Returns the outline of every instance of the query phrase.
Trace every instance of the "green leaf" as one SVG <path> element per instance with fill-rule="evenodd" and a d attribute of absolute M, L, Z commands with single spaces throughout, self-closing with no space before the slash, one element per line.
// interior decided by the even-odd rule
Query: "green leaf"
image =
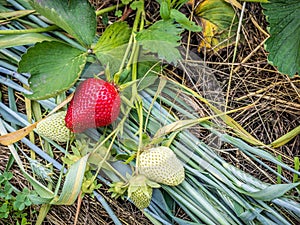
<path fill-rule="evenodd" d="M 34 44 L 38 42 L 47 41 L 54 41 L 57 39 L 48 36 L 37 33 L 27 33 L 29 34 L 13 35 L 6 35 L 0 36 L 0 48 L 7 48 L 15 46 L 20 46 L 25 45 Z"/>
<path fill-rule="evenodd" d="M 116 22 L 106 28 L 102 35 L 99 39 L 95 46 L 93 48 L 95 53 L 102 52 L 106 52 L 111 50 L 117 47 L 128 43 L 129 38 L 131 33 L 131 30 L 126 22 Z"/>
<path fill-rule="evenodd" d="M 125 148 L 129 150 L 137 151 L 138 147 L 137 143 L 135 143 L 137 142 L 131 139 L 124 139 L 122 142 Z"/>
<path fill-rule="evenodd" d="M 160 15 L 162 19 L 167 20 L 170 18 L 170 2 L 164 1 L 163 0 L 160 4 Z"/>
<path fill-rule="evenodd" d="M 10 210 L 11 210 L 8 204 L 9 203 L 3 203 L 3 204 L 0 208 L 0 219 L 4 218 L 4 219 L 8 218 L 8 217 L 10 214 Z"/>
<path fill-rule="evenodd" d="M 121 10 L 116 10 L 115 12 L 115 16 L 119 17 L 118 18 L 122 17 L 123 13 Z"/>
<path fill-rule="evenodd" d="M 14 173 L 10 172 L 5 171 L 3 174 L 3 177 L 8 181 L 12 179 L 13 178 L 13 174 Z"/>
<path fill-rule="evenodd" d="M 157 81 L 158 77 L 157 76 L 149 75 L 151 76 L 146 76 L 140 79 L 139 80 L 137 86 L 138 91 L 141 91 L 152 85 Z"/>
<path fill-rule="evenodd" d="M 144 2 L 142 1 L 135 1 L 130 4 L 130 8 L 134 10 L 143 10 L 144 6 Z"/>
<path fill-rule="evenodd" d="M 90 4 L 87 0 L 53 0 L 49 1 L 43 0 L 29 0 L 30 3 L 34 9 L 47 18 L 76 38 L 83 46 L 87 47 L 91 45 L 94 39 L 96 31 L 96 16 L 94 8 Z"/>
<path fill-rule="evenodd" d="M 26 95 L 29 99 L 45 99 L 56 95 L 70 88 L 78 79 L 83 69 L 86 62 L 87 54 L 66 44 L 58 42 L 42 42 L 29 49 L 26 54 L 23 55 L 18 68 L 19 73 L 28 72 L 32 74 L 29 80 L 30 87 L 34 94 Z"/>
<path fill-rule="evenodd" d="M 145 49 L 154 53 L 157 53 L 159 58 L 165 60 L 170 63 L 175 63 L 182 58 L 177 48 L 180 44 L 179 42 L 181 38 L 180 34 L 182 31 L 182 29 L 172 22 L 173 21 L 158 21 L 152 25 L 148 28 L 136 34 L 136 38 L 142 46 Z"/>
<path fill-rule="evenodd" d="M 263 4 L 264 12 L 269 23 L 269 31 L 271 36 L 268 39 L 265 44 L 265 49 L 269 51 L 268 60 L 270 64 L 277 66 L 279 71 L 292 77 L 300 71 L 300 5 L 300 0 L 281 1 L 283 0 L 272 0 L 271 3 Z"/>
<path fill-rule="evenodd" d="M 179 11 L 175 9 L 173 9 L 172 8 L 170 17 L 176 21 L 178 23 L 185 29 L 195 32 L 199 32 L 203 29 L 201 27 L 197 25 L 192 21 L 187 18 L 184 14 Z"/>
<path fill-rule="evenodd" d="M 131 30 L 126 22 L 116 22 L 111 25 L 107 27 L 100 38 L 96 44 L 93 48 L 94 52 L 99 60 L 103 64 L 109 64 L 111 75 L 118 71 L 120 65 L 123 59 L 124 54 L 126 50 L 129 39 L 131 34 Z"/>
<path fill-rule="evenodd" d="M 252 193 L 247 193 L 247 194 L 256 199 L 264 201 L 270 201 L 276 198 L 278 198 L 284 195 L 285 193 L 298 186 L 300 183 L 293 183 L 291 184 L 277 184 L 269 186 L 266 188 L 260 191 Z"/>
<path fill-rule="evenodd" d="M 58 205 L 71 205 L 74 203 L 78 196 L 80 192 L 83 180 L 86 167 L 89 156 L 89 154 L 88 154 L 80 159 L 70 167 L 66 176 L 62 191 L 58 199 L 54 199 L 51 203 L 51 204 Z"/>

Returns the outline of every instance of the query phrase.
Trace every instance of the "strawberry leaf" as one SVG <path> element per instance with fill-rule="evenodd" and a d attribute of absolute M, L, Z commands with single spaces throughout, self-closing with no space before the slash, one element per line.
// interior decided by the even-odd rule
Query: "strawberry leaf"
<path fill-rule="evenodd" d="M 136 38 L 140 43 L 144 49 L 158 54 L 158 57 L 165 60 L 170 63 L 176 63 L 177 60 L 181 59 L 181 56 L 177 48 L 180 44 L 179 42 L 181 38 L 180 33 L 183 31 L 178 26 L 169 20 L 167 21 L 159 21 L 155 23 L 148 28 L 136 34 Z"/>
<path fill-rule="evenodd" d="M 86 47 L 90 46 L 94 38 L 96 31 L 96 16 L 95 11 L 88 1 L 84 0 L 53 0 L 49 1 L 43 0 L 30 0 L 29 2 L 35 10 L 50 20 L 76 38 L 82 45 Z"/>
<path fill-rule="evenodd" d="M 102 35 L 96 44 L 93 48 L 94 52 L 99 60 L 103 64 L 109 64 L 110 72 L 113 74 L 118 71 L 119 67 L 120 66 L 131 34 L 131 30 L 126 22 L 116 22 L 106 28 Z"/>
<path fill-rule="evenodd" d="M 238 27 L 238 18 L 234 9 L 231 4 L 223 0 L 205 0 L 200 2 L 195 10 L 195 14 L 200 17 L 203 29 L 203 38 L 199 45 L 199 50 L 203 49 L 212 48 L 217 51 L 218 50 L 226 47 L 234 43 L 235 39 L 236 32 Z"/>
<path fill-rule="evenodd" d="M 34 93 L 26 96 L 31 99 L 45 99 L 56 95 L 70 88 L 76 81 L 79 77 L 86 63 L 87 53 L 81 51 L 66 44 L 58 42 L 43 42 L 37 44 L 29 49 L 26 54 L 23 55 L 19 65 L 18 71 L 21 73 L 28 72 L 32 75 L 29 79 L 30 88 Z"/>
<path fill-rule="evenodd" d="M 300 12 L 300 4 L 299 0 L 291 0 L 287 1 L 277 0 L 272 0 L 271 2 L 263 5 L 264 9 L 264 13 L 269 23 L 269 31 L 271 35 L 268 39 L 265 44 L 265 48 L 269 53 L 268 60 L 270 64 L 277 66 L 279 71 L 293 77 L 296 73 L 300 71 L 300 22 L 299 18 Z"/>
<path fill-rule="evenodd" d="M 116 22 L 106 28 L 102 35 L 99 39 L 95 46 L 93 47 L 95 53 L 100 52 L 105 52 L 113 49 L 121 45 L 123 45 L 127 43 L 129 39 L 131 32 L 130 28 L 126 22 Z"/>
<path fill-rule="evenodd" d="M 192 21 L 187 18 L 184 14 L 179 11 L 175 9 L 171 9 L 170 13 L 170 17 L 173 19 L 178 23 L 185 29 L 195 32 L 199 32 L 203 29 L 201 27 L 197 25 Z"/>

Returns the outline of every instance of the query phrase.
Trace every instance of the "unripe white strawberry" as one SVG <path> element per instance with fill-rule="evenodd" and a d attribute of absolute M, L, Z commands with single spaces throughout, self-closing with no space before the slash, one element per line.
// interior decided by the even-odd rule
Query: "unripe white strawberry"
<path fill-rule="evenodd" d="M 153 181 L 171 186 L 179 185 L 183 181 L 185 177 L 185 173 L 184 168 L 180 160 L 176 156 L 174 152 L 168 147 L 161 146 L 146 150 L 142 152 L 139 158 L 138 169 L 139 173 L 144 175 L 148 178 Z"/>
<path fill-rule="evenodd" d="M 73 135 L 67 127 L 66 128 L 65 121 L 66 111 L 62 111 L 57 113 L 53 114 L 39 122 L 36 127 L 36 131 L 41 135 L 49 139 L 59 142 L 67 142 L 71 137 Z"/>

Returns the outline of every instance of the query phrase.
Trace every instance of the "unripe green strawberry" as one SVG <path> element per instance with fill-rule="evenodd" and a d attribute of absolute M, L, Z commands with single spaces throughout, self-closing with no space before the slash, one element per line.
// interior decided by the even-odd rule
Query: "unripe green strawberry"
<path fill-rule="evenodd" d="M 161 186 L 160 185 L 147 179 L 148 178 L 143 175 L 139 174 L 130 178 L 129 182 L 129 186 L 127 192 L 128 192 L 128 196 L 139 209 L 143 209 L 148 207 L 150 204 L 152 196 L 153 190 L 153 188 L 158 188 Z"/>
<path fill-rule="evenodd" d="M 140 174 L 144 174 L 148 178 L 153 181 L 171 186 L 175 186 L 179 184 L 184 181 L 185 175 L 184 168 L 180 160 L 176 156 L 174 152 L 168 147 L 161 146 L 159 147 L 153 148 L 146 150 L 142 152 L 139 158 L 139 166 L 138 170 Z"/>
<path fill-rule="evenodd" d="M 71 138 L 72 134 L 68 128 L 66 127 L 65 122 L 66 111 L 62 111 L 51 115 L 45 119 L 39 122 L 36 127 L 36 131 L 41 135 L 52 140 L 59 142 L 66 142 Z"/>
<path fill-rule="evenodd" d="M 150 204 L 152 196 L 153 189 L 151 187 L 147 186 L 146 189 L 144 189 L 141 187 L 137 188 L 131 195 L 130 198 L 133 202 L 137 208 L 142 209 L 147 208 Z"/>

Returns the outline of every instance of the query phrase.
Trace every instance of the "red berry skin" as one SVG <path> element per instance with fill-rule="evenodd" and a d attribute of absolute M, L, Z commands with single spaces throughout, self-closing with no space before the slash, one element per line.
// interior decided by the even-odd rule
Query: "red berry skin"
<path fill-rule="evenodd" d="M 69 105 L 65 119 L 66 126 L 74 133 L 78 133 L 82 132 L 88 128 L 100 127 L 108 125 L 115 121 L 119 115 L 121 102 L 120 96 L 116 87 L 112 84 L 103 80 L 95 78 L 89 78 L 79 84 Z"/>

